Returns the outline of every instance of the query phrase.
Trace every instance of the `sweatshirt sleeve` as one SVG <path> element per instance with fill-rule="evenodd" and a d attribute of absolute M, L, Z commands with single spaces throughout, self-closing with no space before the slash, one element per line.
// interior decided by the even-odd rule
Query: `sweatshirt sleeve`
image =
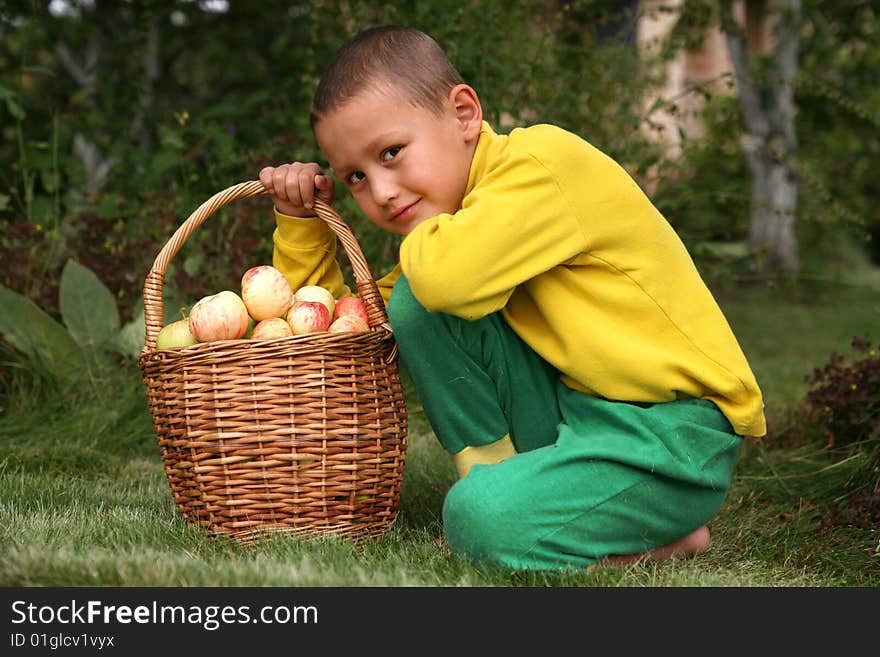
<path fill-rule="evenodd" d="M 586 240 L 575 209 L 562 192 L 555 176 L 543 163 L 527 152 L 520 151 L 509 154 L 465 196 L 460 210 L 453 214 L 441 214 L 421 222 L 404 240 L 400 250 L 401 265 L 415 296 L 426 309 L 452 314 L 472 321 L 503 308 L 516 287 L 585 250 Z"/>
<path fill-rule="evenodd" d="M 351 293 L 349 288 L 344 282 L 341 270 L 336 259 L 336 237 L 325 222 L 315 217 L 303 218 L 285 215 L 275 210 L 276 228 L 273 234 L 273 265 L 283 273 L 294 290 L 305 285 L 318 285 L 326 288 L 337 298 Z"/>
<path fill-rule="evenodd" d="M 325 222 L 316 217 L 302 218 L 282 214 L 275 211 L 276 229 L 273 235 L 273 265 L 282 272 L 295 290 L 304 285 L 319 285 L 328 289 L 336 298 L 355 293 L 345 283 L 336 257 L 337 251 L 337 238 Z M 387 306 L 394 285 L 400 274 L 400 264 L 376 281 L 380 295 Z"/>

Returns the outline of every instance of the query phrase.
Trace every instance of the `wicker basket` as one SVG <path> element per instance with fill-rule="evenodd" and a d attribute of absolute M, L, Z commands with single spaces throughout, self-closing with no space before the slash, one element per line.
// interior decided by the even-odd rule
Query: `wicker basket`
<path fill-rule="evenodd" d="M 397 365 L 397 349 L 381 298 L 359 246 L 348 226 L 328 205 L 316 199 L 316 212 L 337 236 L 351 262 L 358 292 L 367 309 L 371 331 L 360 333 L 323 333 L 268 340 L 226 340 L 173 349 L 156 350 L 156 339 L 163 322 L 163 280 L 170 261 L 193 231 L 218 209 L 231 202 L 265 193 L 261 182 L 251 181 L 232 186 L 208 199 L 178 229 L 158 255 L 144 285 L 146 339 L 139 361 L 163 464 L 176 505 L 183 517 L 204 527 L 212 534 L 222 534 L 246 542 L 266 532 L 280 531 L 308 535 L 333 534 L 356 538 L 381 536 L 396 519 L 403 476 L 407 429 L 406 408 Z"/>

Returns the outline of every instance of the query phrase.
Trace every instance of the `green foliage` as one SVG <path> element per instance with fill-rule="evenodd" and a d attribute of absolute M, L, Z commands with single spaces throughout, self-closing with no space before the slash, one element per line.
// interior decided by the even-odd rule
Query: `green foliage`
<path fill-rule="evenodd" d="M 124 326 L 120 326 L 119 312 L 110 291 L 91 271 L 70 259 L 62 272 L 60 291 L 60 302 L 63 324 L 57 321 L 26 297 L 0 284 L 0 335 L 21 361 L 39 377 L 67 386 L 89 383 L 99 384 L 111 370 L 117 369 L 118 365 L 108 351 L 131 361 L 137 357 L 145 339 L 143 310 Z"/>
<path fill-rule="evenodd" d="M 877 10 L 864 3 L 822 2 L 811 0 L 805 3 L 804 43 L 810 46 L 802 49 L 800 69 L 796 81 L 796 100 L 798 104 L 799 172 L 802 181 L 799 217 L 804 220 L 800 236 L 804 248 L 825 257 L 833 257 L 838 241 L 828 238 L 835 233 L 842 233 L 854 239 L 880 264 L 880 183 L 876 174 L 880 161 L 880 144 L 876 138 L 880 123 L 880 88 L 877 84 L 876 72 L 880 63 Z"/>
<path fill-rule="evenodd" d="M 53 372 L 65 379 L 76 377 L 85 367 L 84 356 L 79 346 L 68 331 L 29 299 L 3 286 L 0 286 L 0 329 L 4 340 L 28 360 L 35 369 L 45 373 Z"/>
<path fill-rule="evenodd" d="M 657 109 L 677 111 L 677 99 L 655 99 L 667 61 L 702 43 L 707 28 L 719 20 L 718 3 L 688 0 L 672 35 L 657 54 L 636 48 L 636 20 L 643 11 L 670 12 L 670 6 L 591 0 L 547 4 L 536 0 L 468 2 L 412 0 L 395 4 L 320 1 L 295 5 L 275 0 L 259 3 L 230 3 L 227 11 L 211 11 L 202 3 L 179 1 L 164 3 L 67 3 L 65 13 L 50 3 L 12 3 L 0 11 L 0 229 L 1 284 L 26 296 L 58 320 L 58 285 L 65 262 L 72 258 L 91 269 L 106 284 L 124 315 L 134 314 L 150 262 L 184 218 L 215 192 L 256 175 L 263 165 L 296 160 L 322 160 L 308 126 L 308 106 L 322 68 L 339 45 L 365 27 L 386 22 L 413 25 L 434 35 L 481 98 L 487 118 L 501 131 L 538 122 L 552 122 L 576 132 L 623 164 L 639 180 L 660 177 L 652 196 L 712 278 L 735 281 L 742 272 L 750 199 L 735 98 L 703 84 L 691 90 L 707 99 L 702 136 L 683 135 L 683 158 L 670 159 L 655 136 L 662 127 L 651 118 Z M 797 81 L 800 195 L 798 235 L 805 262 L 821 268 L 839 248 L 840 238 L 855 239 L 880 260 L 880 192 L 875 174 L 880 154 L 876 133 L 880 103 L 875 73 L 880 56 L 875 12 L 865 4 L 805 1 L 801 66 Z M 219 213 L 189 239 L 166 276 L 166 288 L 179 305 L 232 284 L 247 266 L 271 260 L 272 213 L 265 198 L 241 202 Z M 400 238 L 375 228 L 342 188 L 337 209 L 351 224 L 376 277 L 395 264 Z"/>
<path fill-rule="evenodd" d="M 805 0 L 799 30 L 801 43 L 795 87 L 797 151 L 790 163 L 798 178 L 799 192 L 796 226 L 803 273 L 807 276 L 823 275 L 847 243 L 854 241 L 880 264 L 880 209 L 875 171 L 880 161 L 880 147 L 874 135 L 880 125 L 880 96 L 875 76 L 880 55 L 877 11 L 868 4 Z M 724 118 L 718 113 L 714 97 L 701 117 L 706 130 L 698 145 L 685 143 L 684 160 L 664 171 L 666 178 L 658 189 L 659 201 L 699 258 L 706 231 L 740 241 L 750 207 L 748 173 L 741 158 L 730 158 L 729 145 L 740 145 L 742 134 L 734 94 L 730 99 L 735 111 Z M 730 23 L 729 2 L 717 3 L 704 0 L 686 0 L 664 48 L 666 57 L 673 57 L 702 44 L 708 29 L 724 23 L 726 31 L 741 32 L 741 26 Z M 749 51 L 751 73 L 761 93 L 768 93 L 777 72 L 770 49 L 776 37 L 772 35 L 763 51 Z M 729 278 L 750 273 L 741 259 L 720 259 L 709 256 L 708 263 L 721 275 Z M 753 26 L 766 19 L 776 29 L 786 21 L 774 22 L 772 3 L 746 3 L 742 8 L 748 13 Z M 703 189 L 713 191 L 734 203 L 704 203 Z M 727 127 L 719 130 L 721 117 L 727 121 Z M 697 233 L 690 231 L 697 216 Z M 696 93 L 706 92 L 706 87 L 696 87 Z"/>
<path fill-rule="evenodd" d="M 56 292 L 46 281 L 56 281 L 67 258 L 75 258 L 100 275 L 125 311 L 132 309 L 149 262 L 181 221 L 210 195 L 241 180 L 255 178 L 263 165 L 296 160 L 322 160 L 308 127 L 308 106 L 323 65 L 342 42 L 369 25 L 393 22 L 414 25 L 434 35 L 482 97 L 488 119 L 501 130 L 541 121 L 556 122 L 579 133 L 640 173 L 660 156 L 638 128 L 643 116 L 642 91 L 658 72 L 639 58 L 634 47 L 634 5 L 584 0 L 554 6 L 532 0 L 510 3 L 494 1 L 475 3 L 413 1 L 391 5 L 317 2 L 294 6 L 281 2 L 231 3 L 227 12 L 210 12 L 191 2 L 72 4 L 67 14 L 52 13 L 43 5 L 21 5 L 0 15 L 0 121 L 7 139 L 0 143 L 0 161 L 11 163 L 12 176 L 0 179 L 0 223 L 15 228 L 17 237 L 0 244 L 0 254 L 13 260 L 14 273 L 4 274 L 2 283 L 40 302 L 53 315 Z M 247 264 L 270 261 L 272 224 L 268 203 L 257 201 L 245 210 L 221 214 L 191 237 L 166 283 L 187 299 L 230 284 Z M 374 228 L 342 190 L 339 211 L 352 225 L 375 275 L 381 275 L 395 263 L 399 238 Z M 86 63 L 92 63 L 97 83 L 89 84 Z M 94 173 L 99 164 L 107 166 L 103 179 Z"/>
<path fill-rule="evenodd" d="M 119 316 L 113 296 L 91 271 L 74 261 L 68 261 L 61 278 L 60 301 L 62 317 L 71 335 L 83 351 L 93 351 L 106 345 L 118 332 L 120 328 Z"/>
<path fill-rule="evenodd" d="M 736 264 L 745 261 L 744 245 L 748 238 L 750 197 L 746 166 L 740 144 L 741 136 L 736 98 L 726 93 L 713 93 L 704 88 L 705 105 L 701 115 L 701 136 L 682 135 L 682 157 L 678 162 L 665 162 L 662 179 L 651 199 L 683 238 L 692 254 L 704 265 L 704 274 L 711 277 L 743 270 Z"/>

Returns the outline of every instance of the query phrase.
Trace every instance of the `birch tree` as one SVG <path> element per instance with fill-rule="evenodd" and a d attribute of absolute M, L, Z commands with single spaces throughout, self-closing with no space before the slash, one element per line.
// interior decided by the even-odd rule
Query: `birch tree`
<path fill-rule="evenodd" d="M 745 1 L 746 10 L 765 13 L 764 20 L 774 20 L 773 37 L 766 60 L 766 74 L 760 74 L 756 56 L 748 51 L 743 27 L 735 16 L 735 3 L 728 0 L 721 3 L 721 23 L 733 66 L 744 130 L 743 148 L 751 180 L 751 209 L 749 237 L 749 247 L 761 271 L 768 274 L 794 275 L 799 269 L 798 245 L 795 228 L 799 189 L 796 168 L 798 146 L 795 128 L 794 78 L 798 68 L 799 36 L 802 9 L 800 0 Z"/>

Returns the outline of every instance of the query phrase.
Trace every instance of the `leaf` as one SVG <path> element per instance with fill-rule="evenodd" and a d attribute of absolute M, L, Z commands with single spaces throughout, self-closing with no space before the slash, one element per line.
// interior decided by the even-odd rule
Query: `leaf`
<path fill-rule="evenodd" d="M 120 329 L 120 320 L 114 296 L 92 271 L 71 259 L 67 261 L 62 274 L 60 288 L 60 305 L 62 318 L 74 340 L 84 349 L 90 350 L 104 345 L 114 338 Z"/>
<path fill-rule="evenodd" d="M 6 104 L 8 112 L 16 119 L 21 120 L 25 118 L 26 114 L 24 110 L 20 104 L 10 97 L 11 98 L 6 98 Z"/>
<path fill-rule="evenodd" d="M 188 256 L 184 261 L 183 266 L 186 273 L 192 278 L 196 278 L 198 275 L 202 265 L 203 257 L 199 252 Z"/>
<path fill-rule="evenodd" d="M 144 344 L 145 340 L 145 319 L 142 304 L 141 307 L 132 320 L 123 326 L 110 346 L 123 355 L 133 359 L 137 359 Z"/>
<path fill-rule="evenodd" d="M 22 71 L 25 72 L 39 73 L 40 74 L 54 77 L 56 75 L 54 70 L 45 66 L 37 65 L 26 65 L 22 67 Z"/>
<path fill-rule="evenodd" d="M 665 106 L 666 102 L 662 97 L 657 97 L 652 104 L 648 110 L 648 115 L 652 114 L 658 110 Z"/>
<path fill-rule="evenodd" d="M 34 361 L 35 364 L 47 371 L 59 374 L 63 378 L 74 378 L 85 370 L 85 361 L 83 352 L 66 329 L 26 297 L 0 284 L 0 333 L 12 347 Z"/>
<path fill-rule="evenodd" d="M 163 150 L 158 153 L 149 161 L 146 174 L 158 180 L 169 170 L 180 164 L 180 154 L 176 152 Z"/>
<path fill-rule="evenodd" d="M 112 219 L 119 216 L 119 195 L 117 194 L 109 193 L 102 196 L 102 197 L 98 202 L 96 208 L 96 213 L 99 218 L 106 219 Z"/>
<path fill-rule="evenodd" d="M 59 178 L 57 172 L 50 170 L 44 170 L 41 171 L 41 178 L 43 186 L 48 194 L 52 194 L 57 191 Z"/>

